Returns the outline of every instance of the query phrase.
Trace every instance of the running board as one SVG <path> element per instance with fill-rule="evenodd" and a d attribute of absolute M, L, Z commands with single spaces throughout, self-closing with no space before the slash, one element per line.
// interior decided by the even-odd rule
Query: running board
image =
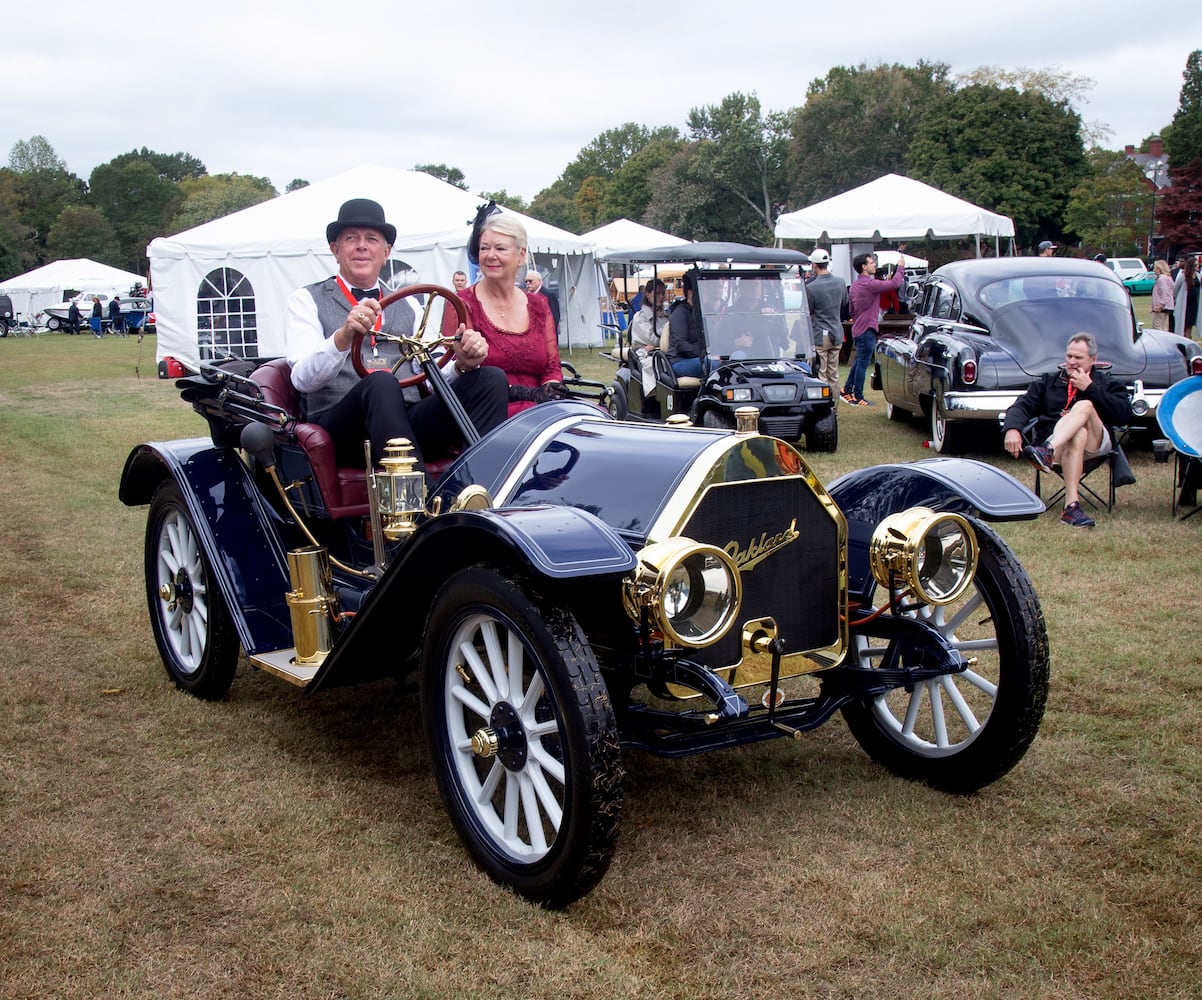
<path fill-rule="evenodd" d="M 321 664 L 300 664 L 296 662 L 296 648 L 287 648 L 280 650 L 250 655 L 249 659 L 252 665 L 293 684 L 302 687 L 306 687 L 319 670 Z"/>

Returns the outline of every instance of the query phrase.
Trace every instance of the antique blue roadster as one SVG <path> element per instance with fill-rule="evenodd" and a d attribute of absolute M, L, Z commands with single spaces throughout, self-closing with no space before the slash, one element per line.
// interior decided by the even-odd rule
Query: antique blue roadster
<path fill-rule="evenodd" d="M 425 729 L 438 788 L 465 847 L 490 877 L 545 907 L 564 907 L 591 890 L 607 871 L 618 837 L 625 749 L 677 757 L 784 736 L 795 738 L 840 714 L 870 756 L 899 774 L 956 794 L 977 790 L 1015 767 L 1037 735 L 1049 683 L 1049 651 L 1041 607 L 1026 572 L 987 521 L 1035 517 L 1043 505 L 1024 485 L 986 464 L 947 458 L 863 469 L 823 487 L 792 444 L 756 432 L 754 408 L 731 430 L 618 422 L 592 400 L 543 403 L 505 422 L 455 456 L 415 472 L 409 442 L 394 442 L 380 467 L 334 468 L 326 432 L 299 417 L 285 361 L 232 361 L 207 366 L 176 384 L 208 425 L 208 436 L 142 444 L 130 453 L 119 484 L 123 503 L 148 506 L 144 575 L 153 634 L 169 676 L 182 690 L 210 700 L 226 696 L 243 652 L 251 665 L 311 693 L 417 670 Z M 446 388 L 421 330 L 401 343 L 436 392 Z"/>

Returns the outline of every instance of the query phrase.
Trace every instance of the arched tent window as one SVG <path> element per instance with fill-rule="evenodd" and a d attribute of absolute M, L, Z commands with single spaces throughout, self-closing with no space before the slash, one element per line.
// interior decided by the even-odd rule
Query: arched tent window
<path fill-rule="evenodd" d="M 219 268 L 207 274 L 201 283 L 197 296 L 197 323 L 199 356 L 201 360 L 211 360 L 231 354 L 244 358 L 256 358 L 258 354 L 254 291 L 248 279 L 239 271 L 229 268 Z"/>

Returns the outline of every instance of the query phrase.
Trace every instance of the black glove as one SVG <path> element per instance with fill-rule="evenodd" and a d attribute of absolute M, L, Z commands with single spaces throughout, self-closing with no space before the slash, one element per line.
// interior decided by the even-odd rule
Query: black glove
<path fill-rule="evenodd" d="M 551 382 L 535 387 L 516 385 L 509 385 L 509 402 L 524 401 L 539 403 L 571 398 L 571 394 L 561 382 Z"/>
<path fill-rule="evenodd" d="M 562 382 L 549 382 L 539 386 L 533 390 L 533 398 L 536 403 L 567 399 L 572 396 Z"/>

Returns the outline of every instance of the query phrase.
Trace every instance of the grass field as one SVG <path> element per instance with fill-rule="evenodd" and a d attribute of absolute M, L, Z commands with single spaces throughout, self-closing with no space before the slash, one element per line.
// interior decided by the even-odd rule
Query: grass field
<path fill-rule="evenodd" d="M 209 705 L 175 692 L 158 660 L 146 616 L 142 562 L 145 509 L 125 509 L 115 495 L 124 456 L 140 441 L 204 434 L 203 423 L 154 372 L 154 342 L 58 336 L 0 340 L 0 643 L 0 997 L 556 998 L 1197 997 L 1202 966 L 1202 642 L 1202 518 L 1172 521 L 1170 469 L 1141 447 L 1130 454 L 1138 480 L 1091 532 L 1061 528 L 1054 515 L 1000 528 L 1033 577 L 1048 620 L 1054 670 L 1047 714 L 1035 746 L 1012 774 L 972 797 L 953 798 L 893 777 L 868 761 L 839 719 L 806 737 L 675 761 L 628 754 L 622 834 L 612 869 L 596 891 L 564 913 L 543 913 L 493 885 L 468 862 L 441 807 L 429 769 L 413 686 L 384 683 L 308 697 L 243 665 L 228 701 Z M 810 457 L 824 480 L 867 463 L 923 459 L 926 430 L 889 423 L 881 407 L 842 410 L 838 453 Z M 1031 482 L 1030 472 L 983 438 L 980 456 Z M 580 350 L 568 360 L 607 378 L 605 363 Z"/>

